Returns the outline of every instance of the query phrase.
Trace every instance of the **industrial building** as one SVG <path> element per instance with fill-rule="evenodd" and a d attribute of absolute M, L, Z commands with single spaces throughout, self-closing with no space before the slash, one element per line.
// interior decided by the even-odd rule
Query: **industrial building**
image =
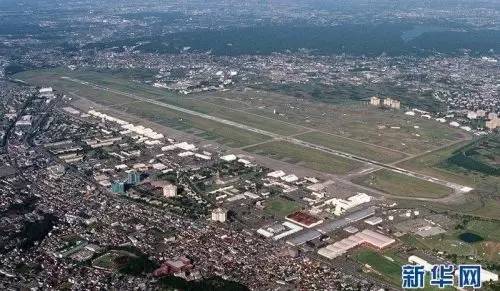
<path fill-rule="evenodd" d="M 375 207 L 371 207 L 366 209 L 360 210 L 349 214 L 340 219 L 331 221 L 325 222 L 319 226 L 309 229 L 303 231 L 296 236 L 288 240 L 287 239 L 287 243 L 293 246 L 297 246 L 301 245 L 318 238 L 324 235 L 345 227 L 351 224 L 361 220 L 369 217 L 375 214 Z"/>
<path fill-rule="evenodd" d="M 324 205 L 332 205 L 334 208 L 333 213 L 338 216 L 342 214 L 346 211 L 362 204 L 370 202 L 372 197 L 364 193 L 359 193 L 355 195 L 350 197 L 346 200 L 337 198 L 335 198 L 325 201 Z"/>
<path fill-rule="evenodd" d="M 163 189 L 163 195 L 166 197 L 175 197 L 177 193 L 177 186 L 176 186 L 172 184 L 166 184 L 168 185 L 164 185 L 162 189 Z"/>
<path fill-rule="evenodd" d="M 383 219 L 380 217 L 375 216 L 370 218 L 369 218 L 364 221 L 366 223 L 373 226 L 377 225 L 383 222 Z"/>
<path fill-rule="evenodd" d="M 370 105 L 378 107 L 382 106 L 386 108 L 399 109 L 400 109 L 401 105 L 400 101 L 390 98 L 381 99 L 381 98 L 377 96 L 374 96 L 370 98 Z"/>
<path fill-rule="evenodd" d="M 134 133 L 147 138 L 154 140 L 158 140 L 164 138 L 163 134 L 156 132 L 150 128 L 147 128 L 141 125 L 136 126 L 128 122 L 94 110 L 87 111 L 90 116 L 102 119 L 103 121 L 107 121 L 111 122 L 116 123 L 121 126 L 125 130 L 119 133 L 124 134 Z"/>
<path fill-rule="evenodd" d="M 238 158 L 233 154 L 228 154 L 230 155 L 227 155 L 220 157 L 220 159 L 225 161 L 228 162 L 234 161 Z"/>
<path fill-rule="evenodd" d="M 297 212 L 291 214 L 287 216 L 286 217 L 285 219 L 301 226 L 305 228 L 310 228 L 318 225 L 322 223 L 324 221 L 322 220 L 317 218 L 307 213 L 301 211 L 297 211 Z"/>
<path fill-rule="evenodd" d="M 273 240 L 278 240 L 291 235 L 303 229 L 303 227 L 297 225 L 287 221 L 281 224 L 276 224 L 261 228 L 257 230 L 257 233 L 267 238 L 273 238 Z"/>
<path fill-rule="evenodd" d="M 174 274 L 191 270 L 193 267 L 191 260 L 184 256 L 176 258 L 174 258 L 170 259 L 166 261 L 157 269 L 153 272 L 153 276 L 159 277 Z"/>
<path fill-rule="evenodd" d="M 318 254 L 330 259 L 340 256 L 346 253 L 350 250 L 356 247 L 366 244 L 374 247 L 378 249 L 382 249 L 387 247 L 395 242 L 394 239 L 380 233 L 367 229 L 366 229 L 361 232 L 357 233 L 335 243 L 327 246 L 318 250 Z"/>

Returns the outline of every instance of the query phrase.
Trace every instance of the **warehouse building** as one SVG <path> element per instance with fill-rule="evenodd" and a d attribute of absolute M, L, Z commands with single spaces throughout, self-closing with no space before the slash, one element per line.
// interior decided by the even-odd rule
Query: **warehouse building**
<path fill-rule="evenodd" d="M 327 246 L 318 250 L 318 254 L 330 259 L 332 259 L 342 255 L 346 253 L 350 250 L 356 247 L 363 245 L 367 245 L 372 246 L 378 249 L 382 249 L 387 247 L 395 242 L 394 239 L 380 233 L 367 229 L 366 229 L 361 232 L 357 233 L 335 243 Z"/>

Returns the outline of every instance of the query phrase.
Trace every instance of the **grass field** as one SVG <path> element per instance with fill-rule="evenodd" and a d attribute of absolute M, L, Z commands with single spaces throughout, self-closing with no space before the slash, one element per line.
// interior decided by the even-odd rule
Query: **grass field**
<path fill-rule="evenodd" d="M 135 258 L 138 257 L 134 254 L 126 251 L 118 250 L 112 250 L 108 252 L 93 260 L 92 265 L 98 268 L 104 269 L 110 271 L 117 271 L 120 269 L 125 267 L 131 258 Z"/>
<path fill-rule="evenodd" d="M 464 169 L 457 166 L 451 165 L 445 161 L 452 156 L 454 152 L 469 144 L 471 142 L 466 141 L 441 150 L 440 150 L 412 159 L 399 163 L 398 166 L 409 170 L 415 171 L 438 178 L 462 184 L 469 185 L 476 188 L 481 188 L 482 186 L 493 185 L 500 185 L 500 177 L 491 176 Z"/>
<path fill-rule="evenodd" d="M 416 208 L 421 207 L 430 209 L 434 211 L 453 214 L 468 215 L 474 216 L 485 219 L 493 219 L 500 220 L 500 202 L 497 198 L 483 197 L 472 192 L 464 195 L 463 201 L 459 201 L 456 203 L 442 203 L 434 201 L 433 202 L 413 200 L 395 198 L 390 200 L 398 203 L 399 207 Z"/>
<path fill-rule="evenodd" d="M 77 79 L 87 81 L 123 92 L 166 102 L 170 104 L 218 117 L 282 135 L 291 135 L 306 131 L 306 129 L 277 120 L 258 116 L 241 111 L 228 108 L 199 99 L 193 99 L 164 90 L 145 85 L 111 77 L 106 75 L 87 72 L 66 72 L 66 73 L 55 71 L 58 73 L 47 75 L 47 82 L 53 82 L 66 91 L 71 92 L 77 90 L 76 94 L 95 102 L 105 105 L 115 105 L 135 101 L 134 99 L 115 93 L 99 90 L 67 80 L 60 79 L 59 75 L 67 75 Z M 27 79 L 38 82 L 42 82 L 43 78 L 43 73 L 39 78 L 31 73 L 21 74 L 15 77 L 23 79 Z"/>
<path fill-rule="evenodd" d="M 441 124 L 435 121 L 417 117 L 411 117 L 404 114 L 404 110 L 398 111 L 391 111 L 378 109 L 359 102 L 352 104 L 341 104 L 335 105 L 269 92 L 247 89 L 242 90 L 233 90 L 226 92 L 211 93 L 211 96 L 231 99 L 243 102 L 247 105 L 246 111 L 262 115 L 315 129 L 398 150 L 410 154 L 417 154 L 458 140 L 470 135 L 459 129 L 451 128 L 445 124 Z M 275 109 L 279 114 L 274 114 Z"/>
<path fill-rule="evenodd" d="M 297 126 L 290 125 L 284 122 L 269 118 L 257 116 L 243 111 L 234 110 L 201 100 L 191 99 L 181 99 L 173 100 L 171 98 L 164 100 L 168 103 L 192 110 L 221 118 L 263 130 L 281 135 L 292 135 L 308 130 Z"/>
<path fill-rule="evenodd" d="M 500 221 L 488 221 L 475 219 L 466 224 L 465 229 L 469 231 L 477 234 L 481 236 L 486 240 L 497 241 L 495 242 L 500 242 Z"/>
<path fill-rule="evenodd" d="M 264 210 L 267 213 L 274 216 L 275 217 L 283 217 L 294 212 L 298 210 L 300 210 L 301 206 L 299 203 L 283 198 L 277 197 L 273 198 L 268 199 L 266 203 Z"/>
<path fill-rule="evenodd" d="M 467 243 L 459 239 L 458 235 L 469 230 L 452 230 L 447 233 L 431 237 L 424 238 L 412 235 L 407 235 L 401 238 L 407 245 L 426 251 L 440 251 L 450 258 L 454 256 L 458 263 L 476 263 L 478 259 L 483 263 L 494 263 L 498 264 L 500 261 L 500 241 L 489 240 L 473 243 Z M 485 239 L 489 239 L 486 235 Z"/>
<path fill-rule="evenodd" d="M 149 259 L 149 257 L 136 248 L 128 246 L 123 246 L 110 250 L 96 258 L 92 261 L 92 266 L 112 272 L 119 272 L 125 274 L 136 276 L 141 276 L 150 273 L 159 266 L 157 263 Z"/>
<path fill-rule="evenodd" d="M 445 197 L 452 194 L 452 189 L 441 185 L 415 178 L 402 174 L 397 173 L 389 170 L 384 169 L 355 179 L 353 182 L 366 186 L 374 188 L 392 195 L 406 197 L 437 198 Z"/>
<path fill-rule="evenodd" d="M 452 155 L 441 163 L 441 168 L 451 168 L 453 169 L 458 168 L 469 173 L 479 174 L 483 176 L 489 176 L 500 177 L 500 134 L 493 134 L 474 141 L 467 145 L 453 152 Z"/>
<path fill-rule="evenodd" d="M 401 286 L 401 270 L 402 262 L 391 257 L 394 261 L 390 260 L 383 255 L 371 250 L 360 250 L 356 255 L 356 260 L 361 263 L 368 265 L 374 270 L 380 274 L 391 283 L 398 286 Z"/>
<path fill-rule="evenodd" d="M 317 150 L 307 148 L 287 142 L 281 141 L 274 141 L 245 149 L 252 153 L 265 155 L 266 156 L 289 163 L 301 165 L 308 168 L 332 174 L 345 174 L 361 166 L 361 164 L 355 161 L 350 160 L 334 155 Z"/>
<path fill-rule="evenodd" d="M 364 264 L 369 265 L 371 270 L 377 273 L 372 275 L 375 277 L 381 279 L 392 284 L 392 285 L 400 287 L 402 285 L 401 274 L 401 267 L 407 263 L 404 259 L 390 252 L 380 253 L 370 250 L 360 250 L 356 255 L 356 260 L 360 263 Z M 423 290 L 429 291 L 440 290 L 455 290 L 457 289 L 448 287 L 443 289 L 429 285 L 430 278 L 430 274 L 428 272 L 426 275 L 426 286 Z"/>
<path fill-rule="evenodd" d="M 407 157 L 406 154 L 396 151 L 354 141 L 350 139 L 340 137 L 321 133 L 322 132 L 309 132 L 295 137 L 298 139 L 320 145 L 333 149 L 354 154 L 363 157 L 386 163 L 393 162 Z"/>
<path fill-rule="evenodd" d="M 400 238 L 409 245 L 424 250 L 434 250 L 441 251 L 447 256 L 455 256 L 458 263 L 476 263 L 478 259 L 483 263 L 494 263 L 498 264 L 500 261 L 500 221 L 496 220 L 489 220 L 478 218 L 463 217 L 458 219 L 458 226 L 449 230 L 448 232 L 434 236 L 425 238 L 409 234 Z M 479 236 L 482 239 L 473 241 L 463 241 L 460 235 L 466 233 L 471 233 Z"/>

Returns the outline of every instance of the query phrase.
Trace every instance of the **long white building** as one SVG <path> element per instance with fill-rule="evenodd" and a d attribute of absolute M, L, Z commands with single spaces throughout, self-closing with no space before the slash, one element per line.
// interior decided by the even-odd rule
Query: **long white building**
<path fill-rule="evenodd" d="M 350 250 L 363 244 L 368 244 L 377 248 L 382 249 L 390 245 L 396 241 L 392 238 L 382 234 L 368 229 L 363 230 L 363 231 L 350 236 L 342 240 L 336 242 L 318 250 L 318 254 L 330 259 L 332 259 L 342 255 L 346 253 Z"/>

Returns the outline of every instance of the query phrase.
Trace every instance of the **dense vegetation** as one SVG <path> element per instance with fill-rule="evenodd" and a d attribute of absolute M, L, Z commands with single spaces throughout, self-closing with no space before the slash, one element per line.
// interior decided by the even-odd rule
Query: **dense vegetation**
<path fill-rule="evenodd" d="M 469 171 L 478 172 L 485 175 L 500 176 L 500 168 L 499 164 L 500 154 L 500 135 L 495 135 L 490 137 L 479 140 L 454 152 L 452 156 L 445 161 L 445 164 L 459 167 Z"/>
<path fill-rule="evenodd" d="M 383 54 L 394 55 L 423 55 L 436 51 L 443 53 L 460 53 L 462 49 L 468 49 L 478 53 L 484 53 L 490 50 L 499 50 L 500 31 L 491 30 L 450 32 L 445 26 L 441 31 L 425 31 L 406 41 L 402 36 L 405 32 L 413 30 L 414 25 L 399 23 L 397 24 L 363 25 L 343 25 L 327 27 L 309 26 L 277 26 L 269 25 L 246 27 L 237 27 L 220 30 L 199 30 L 173 33 L 150 37 L 130 38 L 89 44 L 86 48 L 94 49 L 115 48 L 119 50 L 124 46 L 133 46 L 138 45 L 136 49 L 143 52 L 164 53 L 179 53 L 187 49 L 191 51 L 208 52 L 218 55 L 270 54 L 276 52 L 298 51 L 305 49 L 317 54 L 339 54 L 346 53 L 354 55 L 370 55 L 374 56 Z"/>

